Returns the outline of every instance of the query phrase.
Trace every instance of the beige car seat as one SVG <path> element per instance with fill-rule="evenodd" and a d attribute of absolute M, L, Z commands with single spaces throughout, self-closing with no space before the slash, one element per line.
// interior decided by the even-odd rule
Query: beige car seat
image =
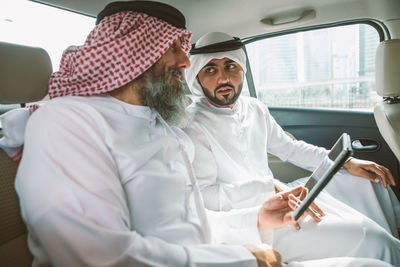
<path fill-rule="evenodd" d="M 47 94 L 47 86 L 50 75 L 52 71 L 51 62 L 47 52 L 40 48 L 30 47 L 0 42 L 0 104 L 17 104 L 32 102 L 40 100 Z M 32 256 L 29 251 L 27 245 L 27 230 L 21 218 L 18 200 L 14 187 L 14 183 L 17 166 L 16 162 L 10 159 L 4 151 L 0 149 L 0 266 L 14 266 L 23 267 L 32 265 Z"/>
<path fill-rule="evenodd" d="M 383 101 L 377 104 L 374 109 L 374 116 L 380 132 L 387 143 L 399 161 L 400 161 L 400 39 L 394 39 L 381 42 L 377 49 L 376 58 L 376 90 L 377 94 L 383 97 Z"/>

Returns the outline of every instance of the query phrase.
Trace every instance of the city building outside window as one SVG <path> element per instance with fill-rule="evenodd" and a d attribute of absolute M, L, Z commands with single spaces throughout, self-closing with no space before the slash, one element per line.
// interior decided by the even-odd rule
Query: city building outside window
<path fill-rule="evenodd" d="M 379 34 L 372 26 L 365 24 L 349 25 L 301 32 L 273 37 L 251 43 L 246 46 L 253 77 L 258 100 L 259 99 L 271 107 L 292 107 L 349 109 L 372 110 L 373 106 L 380 100 L 375 91 L 375 70 L 374 63 L 376 49 L 379 43 Z"/>

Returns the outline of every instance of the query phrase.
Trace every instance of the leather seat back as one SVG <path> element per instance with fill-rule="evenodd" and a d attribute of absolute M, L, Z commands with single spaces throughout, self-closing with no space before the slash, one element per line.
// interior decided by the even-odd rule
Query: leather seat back
<path fill-rule="evenodd" d="M 47 94 L 47 86 L 52 70 L 51 62 L 49 56 L 46 51 L 40 48 L 17 45 L 8 43 L 0 42 L 0 104 L 17 104 L 33 102 L 40 100 Z M 0 266 L 13 266 L 23 267 L 32 265 L 32 256 L 29 251 L 27 243 L 27 230 L 21 217 L 18 198 L 14 188 L 14 184 L 17 167 L 17 163 L 10 158 L 1 148 L 0 151 Z M 1 123 L 0 126 L 0 138 L 2 138 L 1 131 Z"/>
<path fill-rule="evenodd" d="M 17 169 L 17 163 L 8 157 L 4 151 L 0 149 L 0 228 L 0 266 L 31 266 L 32 260 L 32 256 L 29 251 L 27 245 L 27 230 L 21 218 L 18 199 L 14 187 L 14 180 Z"/>

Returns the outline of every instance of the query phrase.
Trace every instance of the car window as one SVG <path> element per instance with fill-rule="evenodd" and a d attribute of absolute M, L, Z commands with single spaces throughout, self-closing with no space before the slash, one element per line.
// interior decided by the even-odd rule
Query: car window
<path fill-rule="evenodd" d="M 340 26 L 294 33 L 268 38 L 250 43 L 246 47 L 253 76 L 257 97 L 259 99 L 271 107 L 337 108 L 344 109 L 364 109 L 371 110 L 376 102 L 381 100 L 375 92 L 375 71 L 374 62 L 376 49 L 379 43 L 379 34 L 375 28 L 366 24 L 355 24 L 351 25 Z"/>
<path fill-rule="evenodd" d="M 60 59 L 65 48 L 72 44 L 76 45 L 80 45 L 84 43 L 86 37 L 95 24 L 95 18 L 53 7 L 25 0 L 2 0 L 0 3 L 0 41 L 24 45 L 41 47 L 47 51 L 52 61 L 53 71 L 58 70 Z M 11 105 L 0 105 L 0 109 L 5 107 L 10 109 Z"/>

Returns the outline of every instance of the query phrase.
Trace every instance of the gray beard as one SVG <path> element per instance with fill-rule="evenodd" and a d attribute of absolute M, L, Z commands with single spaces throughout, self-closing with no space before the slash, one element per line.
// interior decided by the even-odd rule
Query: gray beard
<path fill-rule="evenodd" d="M 184 94 L 186 83 L 180 83 L 174 86 L 171 82 L 173 73 L 176 69 L 171 69 L 168 73 L 168 75 L 159 75 L 152 71 L 148 72 L 145 78 L 145 84 L 140 93 L 143 103 L 151 108 L 156 110 L 167 123 L 172 126 L 185 127 L 188 117 L 186 110 L 187 105 L 190 103 L 190 99 Z"/>

